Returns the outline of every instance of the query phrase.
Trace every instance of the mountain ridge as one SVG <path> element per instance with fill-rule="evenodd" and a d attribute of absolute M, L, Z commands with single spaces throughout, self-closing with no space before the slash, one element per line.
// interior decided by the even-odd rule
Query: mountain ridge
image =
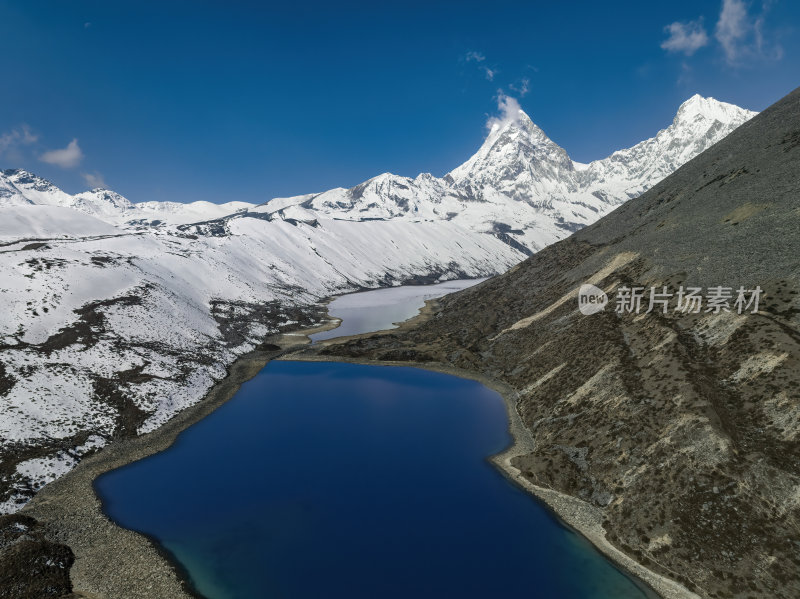
<path fill-rule="evenodd" d="M 323 214 L 353 219 L 362 214 L 370 218 L 451 219 L 471 230 L 492 233 L 500 232 L 532 253 L 595 220 L 621 203 L 637 195 L 693 157 L 721 139 L 756 113 L 713 99 L 695 95 L 680 106 L 672 123 L 650 138 L 606 158 L 576 167 L 566 151 L 555 143 L 521 109 L 491 132 L 474 155 L 440 179 L 426 173 L 413 178 L 384 173 L 349 189 L 337 188 L 316 195 L 282 199 L 281 207 L 296 204 Z"/>
<path fill-rule="evenodd" d="M 694 95 L 680 106 L 671 124 L 647 140 L 585 165 L 573 162 L 566 151 L 552 140 L 521 109 L 495 124 L 474 156 L 440 178 L 425 172 L 413 178 L 383 173 L 350 188 L 336 188 L 319 193 L 274 199 L 258 206 L 243 202 L 221 203 L 132 202 L 111 190 L 97 189 L 70 196 L 49 182 L 23 170 L 5 170 L 0 176 L 0 206 L 18 203 L 43 203 L 75 208 L 120 227 L 137 229 L 191 224 L 253 212 L 270 213 L 296 206 L 293 211 L 308 211 L 329 217 L 357 220 L 368 219 L 451 220 L 472 231 L 496 235 L 530 254 L 591 222 L 623 202 L 634 197 L 757 114 L 714 99 Z M 304 212 L 307 221 L 316 218 Z"/>

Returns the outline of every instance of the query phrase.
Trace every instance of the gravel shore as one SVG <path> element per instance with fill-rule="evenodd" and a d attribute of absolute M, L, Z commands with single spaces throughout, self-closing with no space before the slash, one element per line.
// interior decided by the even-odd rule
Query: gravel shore
<path fill-rule="evenodd" d="M 20 513 L 36 518 L 48 539 L 68 545 L 76 556 L 70 573 L 75 596 L 96 599 L 152 599 L 157 598 L 186 599 L 199 596 L 193 591 L 179 565 L 156 543 L 144 535 L 123 528 L 115 524 L 103 513 L 101 503 L 93 487 L 94 480 L 104 473 L 167 449 L 181 432 L 208 415 L 235 395 L 242 384 L 257 375 L 268 362 L 284 353 L 309 343 L 307 335 L 338 326 L 338 321 L 328 321 L 325 325 L 300 332 L 278 335 L 265 341 L 281 348 L 273 351 L 254 351 L 241 357 L 230 367 L 228 376 L 213 387 L 202 401 L 184 411 L 155 431 L 132 439 L 112 444 L 84 460 L 71 472 L 44 487 Z"/>
<path fill-rule="evenodd" d="M 533 447 L 535 442 L 529 431 L 523 426 L 516 410 L 516 391 L 502 383 L 491 379 L 479 373 L 461 370 L 442 364 L 351 359 L 339 356 L 334 358 L 304 353 L 281 356 L 280 360 L 324 362 L 328 361 L 403 367 L 411 367 L 429 370 L 476 381 L 497 392 L 503 397 L 509 418 L 509 428 L 513 438 L 513 444 L 502 452 L 488 459 L 508 478 L 541 501 L 561 522 L 587 539 L 604 555 L 622 570 L 642 583 L 640 586 L 648 596 L 669 599 L 701 599 L 698 595 L 690 591 L 678 583 L 648 569 L 614 547 L 607 539 L 602 525 L 603 517 L 600 509 L 582 500 L 548 488 L 532 485 L 511 463 L 514 457 L 528 453 Z"/>

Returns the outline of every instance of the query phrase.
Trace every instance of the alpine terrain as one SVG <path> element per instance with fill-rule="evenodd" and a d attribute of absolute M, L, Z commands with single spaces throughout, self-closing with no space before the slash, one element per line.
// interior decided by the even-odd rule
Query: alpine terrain
<path fill-rule="evenodd" d="M 502 275 L 432 303 L 427 314 L 402 330 L 336 342 L 308 351 L 311 357 L 417 363 L 487 379 L 504 389 L 514 417 L 516 446 L 495 459 L 512 477 L 536 493 L 613 558 L 635 571 L 638 564 L 684 587 L 656 586 L 662 595 L 678 597 L 793 598 L 800 594 L 800 240 L 800 90 L 796 90 L 642 194 L 593 224 L 548 247 Z M 579 311 L 579 289 L 588 283 L 607 293 L 608 303 L 602 310 L 602 295 L 591 310 Z M 613 157 L 583 171 L 615 173 Z M 685 292 L 694 288 L 706 303 L 688 309 Z M 626 299 L 638 288 L 642 292 L 641 309 Z M 750 305 L 736 307 L 740 286 Z M 719 289 L 728 290 L 729 299 L 715 302 Z M 644 148 L 618 154 L 629 157 L 648 150 Z M 753 295 L 761 289 L 757 308 Z"/>
<path fill-rule="evenodd" d="M 274 200 L 258 206 L 237 202 L 227 204 L 132 202 L 111 191 L 97 189 L 72 196 L 29 172 L 6 169 L 0 177 L 0 252 L 0 284 L 7 306 L 0 321 L 0 400 L 4 416 L 1 426 L 0 509 L 13 512 L 43 484 L 69 469 L 85 454 L 116 438 L 154 429 L 184 407 L 199 400 L 235 357 L 255 347 L 270 332 L 320 321 L 322 298 L 361 288 L 462 277 L 480 277 L 503 272 L 527 256 L 590 223 L 636 195 L 752 117 L 754 113 L 695 95 L 681 106 L 672 124 L 653 138 L 588 165 L 577 165 L 520 110 L 494 126 L 477 154 L 441 179 L 425 174 L 413 179 L 385 174 L 348 189 Z"/>
<path fill-rule="evenodd" d="M 566 291 L 567 279 L 550 280 L 594 253 L 591 240 L 597 228 L 541 254 L 535 254 L 625 204 L 751 119 L 756 113 L 696 95 L 680 106 L 673 122 L 650 139 L 589 164 L 576 163 L 520 110 L 507 106 L 474 157 L 441 178 L 424 173 L 414 178 L 383 174 L 352 188 L 271 200 L 259 206 L 235 201 L 227 204 L 135 202 L 104 188 L 71 195 L 29 172 L 11 169 L 0 174 L 0 288 L 6 303 L 0 322 L 0 513 L 15 513 L 42 488 L 106 445 L 150 432 L 201 400 L 238 357 L 254 350 L 276 350 L 266 341 L 271 335 L 323 323 L 325 298 L 357 289 L 497 275 L 535 253 L 534 261 L 453 301 L 467 303 L 494 288 L 499 295 L 479 300 L 487 309 L 457 344 L 448 328 L 435 353 L 437 358 L 493 372 L 515 384 L 545 366 L 509 365 L 498 348 L 522 334 L 532 349 L 539 337 L 520 332 L 499 334 L 511 319 L 550 297 L 549 288 Z M 592 479 L 590 497 L 608 497 L 606 512 L 622 514 L 620 481 L 586 470 L 574 475 L 567 490 L 583 494 Z M 708 365 L 712 354 L 693 332 L 679 331 L 664 347 L 691 341 L 691 350 Z M 624 338 L 619 321 L 606 314 L 581 326 L 605 326 L 614 339 Z M 552 453 L 551 460 L 566 473 L 573 450 Z M 530 455 L 523 470 L 531 476 L 550 471 Z M 525 280 L 512 300 L 501 291 L 516 276 Z M 32 523 L 20 524 L 2 534 L 35 536 Z M 731 215 L 741 235 L 751 207 Z M 655 193 L 614 213 L 633 215 Z M 700 431 L 716 431 L 714 419 L 689 423 Z M 714 385 L 716 366 L 695 366 Z M 51 558 L 47 568 L 64 571 L 68 560 Z M 772 199 L 762 198 L 752 206 L 753 215 L 775 214 L 757 207 Z M 635 349 L 619 359 L 626 368 L 637 361 Z M 641 549 L 640 539 L 618 539 L 632 551 Z M 746 180 L 757 175 L 756 167 L 744 162 Z M 665 219 L 661 234 L 681 230 Z M 622 434 L 619 447 L 641 445 Z M 573 344 L 555 346 L 550 361 Z M 578 381 L 586 369 L 557 381 Z M 625 268 L 642 264 L 644 249 Z M 637 326 L 654 326 L 666 319 L 652 318 Z M 776 409 L 792 398 L 775 395 Z M 708 189 L 729 183 L 722 174 Z M 584 447 L 576 440 L 559 442 L 565 447 Z M 696 210 L 712 209 L 698 198 Z M 531 407 L 528 423 L 541 414 Z M 545 265 L 534 277 L 531 264 Z M 620 384 L 639 379 L 626 373 Z M 600 414 L 585 417 L 603 424 Z M 690 254 L 663 251 L 674 258 Z M 702 272 L 714 273 L 712 262 Z"/>

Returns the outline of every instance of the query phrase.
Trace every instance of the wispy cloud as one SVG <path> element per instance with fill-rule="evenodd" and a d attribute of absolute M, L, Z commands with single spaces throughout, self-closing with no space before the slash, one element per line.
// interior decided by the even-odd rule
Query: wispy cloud
<path fill-rule="evenodd" d="M 509 84 L 509 88 L 513 91 L 517 92 L 520 97 L 524 97 L 529 93 L 530 89 L 530 80 L 527 78 L 523 78 L 517 83 L 513 84 Z"/>
<path fill-rule="evenodd" d="M 102 175 L 96 171 L 92 173 L 85 172 L 80 175 L 91 189 L 100 188 L 107 188 L 107 185 Z"/>
<path fill-rule="evenodd" d="M 669 52 L 682 53 L 688 56 L 692 55 L 699 49 L 709 44 L 709 38 L 705 29 L 702 23 L 702 19 L 686 22 L 675 22 L 665 27 L 665 31 L 669 33 L 669 37 L 661 43 L 661 48 Z"/>
<path fill-rule="evenodd" d="M 715 29 L 715 37 L 721 46 L 726 59 L 729 65 L 738 66 L 749 60 L 756 58 L 771 60 L 779 60 L 783 54 L 782 48 L 777 44 L 772 44 L 766 39 L 765 28 L 765 16 L 769 6 L 769 2 L 763 2 L 761 13 L 756 15 L 750 13 L 748 5 L 742 0 L 723 0 L 721 11 Z"/>
<path fill-rule="evenodd" d="M 660 44 L 661 48 L 670 53 L 681 53 L 688 57 L 693 55 L 701 48 L 716 41 L 728 66 L 737 67 L 746 66 L 758 60 L 777 60 L 782 57 L 783 51 L 780 45 L 768 39 L 765 17 L 771 4 L 770 0 L 762 0 L 760 12 L 751 11 L 752 6 L 744 0 L 722 0 L 720 12 L 714 27 L 713 40 L 709 35 L 703 23 L 703 17 L 691 21 L 671 23 L 664 28 L 669 36 Z"/>
<path fill-rule="evenodd" d="M 742 43 L 748 34 L 748 30 L 751 26 L 748 19 L 747 8 L 742 0 L 724 0 L 721 12 L 716 27 L 715 36 L 721 45 L 728 61 L 732 63 L 737 60 L 742 50 Z"/>
<path fill-rule="evenodd" d="M 3 156 L 15 150 L 17 146 L 25 145 L 29 145 L 34 143 L 38 140 L 38 136 L 34 134 L 26 124 L 22 124 L 17 127 L 0 135 L 0 156 Z"/>
<path fill-rule="evenodd" d="M 39 158 L 41 161 L 46 163 L 56 165 L 62 168 L 72 168 L 79 165 L 84 156 L 78 144 L 78 139 L 73 139 L 66 148 L 47 151 L 42 154 Z"/>
<path fill-rule="evenodd" d="M 506 76 L 503 85 L 497 92 L 498 106 L 502 116 L 490 118 L 486 127 L 490 128 L 495 121 L 499 122 L 506 118 L 518 118 L 513 115 L 519 112 L 519 105 L 516 99 L 505 94 L 503 88 L 510 89 L 519 98 L 525 97 L 531 90 L 531 81 L 530 76 L 520 76 L 508 84 L 510 78 Z M 495 81 L 501 70 L 494 66 L 490 67 L 485 54 L 477 51 L 471 50 L 462 55 L 460 61 L 467 63 L 472 63 L 482 72 L 488 81 Z M 524 68 L 525 73 L 529 70 L 538 73 L 539 69 L 527 63 Z M 506 108 L 511 111 L 507 113 Z"/>
<path fill-rule="evenodd" d="M 487 80 L 493 81 L 495 76 L 498 72 L 498 70 L 490 67 L 485 64 L 486 58 L 483 53 L 475 51 L 468 51 L 464 56 L 464 60 L 467 62 L 475 62 L 479 70 L 483 72 Z"/>
<path fill-rule="evenodd" d="M 683 86 L 688 85 L 692 82 L 692 70 L 688 63 L 685 60 L 681 65 L 681 73 L 676 83 L 680 86 L 683 85 Z"/>
<path fill-rule="evenodd" d="M 497 98 L 499 115 L 490 117 L 486 124 L 487 132 L 490 136 L 494 132 L 501 129 L 507 125 L 519 121 L 520 117 L 524 114 L 517 99 L 506 94 L 502 90 L 498 90 L 498 94 Z"/>

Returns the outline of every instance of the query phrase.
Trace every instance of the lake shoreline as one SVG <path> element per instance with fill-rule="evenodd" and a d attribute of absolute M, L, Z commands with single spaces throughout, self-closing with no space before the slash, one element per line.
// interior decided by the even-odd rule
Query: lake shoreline
<path fill-rule="evenodd" d="M 531 433 L 524 425 L 516 407 L 517 392 L 510 386 L 479 372 L 459 369 L 443 363 L 374 360 L 337 355 L 326 356 L 315 353 L 321 347 L 355 339 L 377 335 L 394 334 L 417 326 L 432 316 L 438 310 L 438 300 L 427 300 L 417 315 L 393 329 L 320 341 L 312 347 L 301 348 L 290 355 L 282 356 L 277 360 L 347 362 L 361 364 L 419 368 L 476 381 L 493 390 L 501 396 L 505 405 L 512 442 L 505 450 L 487 458 L 507 479 L 524 490 L 538 500 L 564 525 L 586 539 L 619 569 L 648 591 L 651 596 L 667 599 L 700 599 L 698 595 L 678 583 L 651 570 L 621 551 L 607 540 L 602 524 L 603 518 L 601 510 L 579 499 L 552 489 L 534 485 L 511 463 L 514 458 L 534 450 L 535 441 Z"/>
<path fill-rule="evenodd" d="M 606 540 L 602 524 L 602 517 L 598 509 L 579 499 L 551 489 L 535 485 L 523 477 L 520 471 L 511 465 L 511 460 L 531 448 L 533 442 L 528 431 L 523 427 L 512 402 L 516 394 L 509 386 L 476 372 L 458 369 L 444 364 L 357 359 L 340 356 L 330 357 L 305 354 L 289 354 L 276 359 L 277 361 L 338 362 L 367 365 L 417 368 L 475 381 L 496 392 L 502 397 L 505 404 L 512 441 L 511 445 L 499 453 L 486 458 L 504 477 L 533 496 L 564 526 L 586 539 L 616 567 L 625 574 L 651 598 L 678 599 L 701 599 L 678 583 L 648 569 L 623 553 Z"/>
<path fill-rule="evenodd" d="M 156 430 L 134 438 L 112 443 L 84 459 L 70 472 L 45 486 L 19 513 L 34 518 L 41 524 L 48 540 L 69 545 L 76 557 L 70 572 L 74 596 L 92 599 L 99 597 L 124 597 L 128 599 L 151 599 L 155 597 L 168 597 L 172 599 L 195 599 L 202 596 L 193 589 L 185 568 L 156 540 L 144 534 L 123 528 L 109 519 L 102 510 L 102 499 L 97 493 L 93 482 L 103 474 L 168 449 L 182 432 L 206 417 L 233 397 L 244 383 L 252 379 L 272 360 L 310 344 L 309 334 L 338 327 L 338 319 L 326 319 L 321 326 L 269 336 L 264 342 L 278 346 L 277 350 L 254 350 L 237 358 L 227 369 L 228 375 L 216 383 L 200 401 L 182 411 Z"/>
<path fill-rule="evenodd" d="M 201 597 L 192 587 L 186 570 L 155 538 L 120 527 L 106 516 L 93 482 L 102 474 L 168 449 L 180 433 L 207 416 L 234 396 L 242 384 L 253 378 L 272 360 L 318 361 L 413 367 L 473 380 L 497 392 L 505 404 L 512 444 L 503 451 L 487 458 L 506 478 L 537 498 L 563 525 L 584 537 L 616 566 L 652 596 L 670 599 L 693 599 L 697 596 L 678 584 L 646 568 L 617 549 L 606 540 L 599 509 L 571 496 L 532 484 L 510 463 L 513 458 L 533 448 L 534 441 L 515 409 L 516 392 L 509 386 L 477 372 L 460 370 L 444 364 L 384 361 L 322 356 L 312 353 L 310 335 L 338 327 L 341 320 L 328 316 L 322 325 L 272 336 L 264 342 L 280 346 L 276 351 L 253 351 L 238 358 L 228 369 L 228 376 L 216 383 L 201 401 L 181 412 L 158 429 L 136 438 L 112 444 L 84 460 L 71 472 L 44 487 L 20 513 L 34 517 L 43 524 L 50 539 L 70 546 L 77 557 L 70 574 L 77 597 L 123 596 L 133 599 L 164 596 L 179 599 Z M 427 301 L 416 316 L 393 329 L 317 342 L 315 348 L 353 338 L 393 333 L 418 324 L 436 312 L 436 299 Z"/>

